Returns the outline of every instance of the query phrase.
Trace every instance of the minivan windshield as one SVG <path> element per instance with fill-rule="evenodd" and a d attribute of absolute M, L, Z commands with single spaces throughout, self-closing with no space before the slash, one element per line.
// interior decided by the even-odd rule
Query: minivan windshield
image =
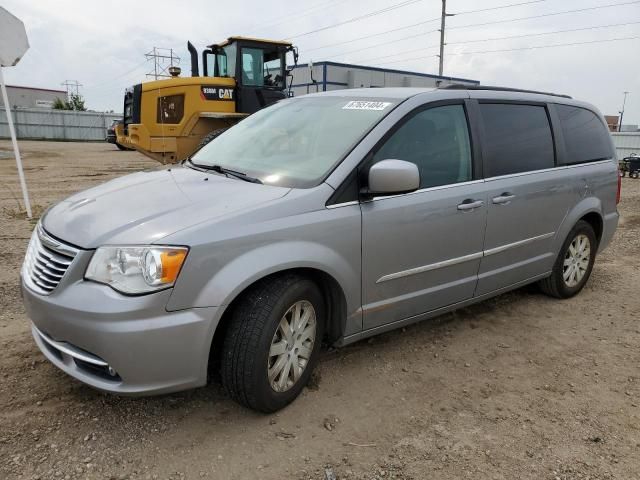
<path fill-rule="evenodd" d="M 215 165 L 257 178 L 265 184 L 297 188 L 308 188 L 319 184 L 324 178 L 375 125 L 397 105 L 398 99 L 358 99 L 329 96 L 311 96 L 285 100 L 259 111 L 243 120 L 213 140 L 194 155 L 190 162 L 196 166 L 211 167 Z"/>

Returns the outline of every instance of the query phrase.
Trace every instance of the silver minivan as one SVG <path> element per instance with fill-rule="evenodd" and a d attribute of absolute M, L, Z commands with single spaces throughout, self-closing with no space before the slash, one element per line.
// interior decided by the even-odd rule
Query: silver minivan
<path fill-rule="evenodd" d="M 321 344 L 343 345 L 474 303 L 535 281 L 549 295 L 564 299 L 578 293 L 588 280 L 597 253 L 609 244 L 618 222 L 619 177 L 612 143 L 602 115 L 592 106 L 565 96 L 501 88 L 455 87 L 436 89 L 365 89 L 332 91 L 284 100 L 253 115 L 221 134 L 183 164 L 132 174 L 74 195 L 50 208 L 33 232 L 21 273 L 23 296 L 36 344 L 53 364 L 86 384 L 116 394 L 156 394 L 203 386 L 212 372 L 217 372 L 232 399 L 266 413 L 282 408 L 300 393 L 318 360 Z"/>

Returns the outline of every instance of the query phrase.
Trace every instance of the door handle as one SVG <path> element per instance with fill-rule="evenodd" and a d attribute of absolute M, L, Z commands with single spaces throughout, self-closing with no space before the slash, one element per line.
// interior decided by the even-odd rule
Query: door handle
<path fill-rule="evenodd" d="M 472 210 L 476 208 L 480 207 L 485 203 L 481 200 L 477 200 L 467 199 L 457 206 L 457 209 L 463 211 L 467 211 Z"/>
<path fill-rule="evenodd" d="M 511 202 L 515 197 L 515 195 L 505 192 L 498 196 L 492 198 L 492 203 L 497 204 L 507 204 Z"/>

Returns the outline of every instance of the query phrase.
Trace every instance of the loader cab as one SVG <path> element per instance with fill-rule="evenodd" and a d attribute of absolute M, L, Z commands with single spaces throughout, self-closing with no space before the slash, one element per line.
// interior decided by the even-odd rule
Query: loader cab
<path fill-rule="evenodd" d="M 287 96 L 285 91 L 287 74 L 286 61 L 286 54 L 290 51 L 294 51 L 294 62 L 298 54 L 290 43 L 241 37 L 230 37 L 227 41 L 209 46 L 203 53 L 203 76 L 235 78 L 236 84 L 236 112 L 251 114 Z"/>

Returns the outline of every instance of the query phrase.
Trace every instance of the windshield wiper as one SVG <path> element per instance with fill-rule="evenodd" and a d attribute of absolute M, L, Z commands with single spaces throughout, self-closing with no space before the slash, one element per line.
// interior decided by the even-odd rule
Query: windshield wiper
<path fill-rule="evenodd" d="M 192 164 L 194 167 L 205 170 L 210 170 L 224 175 L 229 176 L 243 180 L 251 183 L 264 184 L 261 180 L 255 177 L 252 177 L 242 172 L 237 171 L 223 167 L 219 165 L 206 165 L 194 163 L 189 157 L 188 162 Z"/>

